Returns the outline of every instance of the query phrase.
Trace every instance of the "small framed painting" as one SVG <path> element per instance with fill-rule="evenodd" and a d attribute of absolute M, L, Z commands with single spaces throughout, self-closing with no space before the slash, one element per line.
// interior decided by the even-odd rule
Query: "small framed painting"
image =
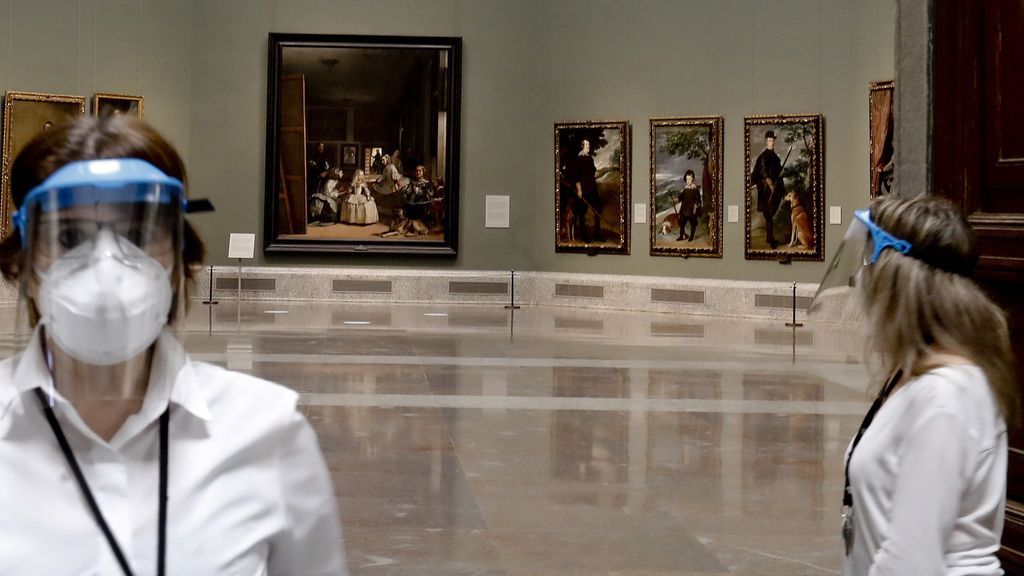
<path fill-rule="evenodd" d="M 870 198 L 888 195 L 894 189 L 895 164 L 894 118 L 894 81 L 869 83 L 869 154 Z"/>
<path fill-rule="evenodd" d="M 144 98 L 141 96 L 107 93 L 96 93 L 93 97 L 93 106 L 92 111 L 94 116 L 101 117 L 113 115 L 127 115 L 142 118 L 144 111 Z"/>

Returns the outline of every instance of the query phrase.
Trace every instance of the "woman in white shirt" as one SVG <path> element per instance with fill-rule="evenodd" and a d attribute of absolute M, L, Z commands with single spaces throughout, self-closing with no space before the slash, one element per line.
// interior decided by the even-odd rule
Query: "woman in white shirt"
<path fill-rule="evenodd" d="M 948 201 L 933 196 L 905 200 L 892 197 L 874 202 L 869 211 L 859 211 L 814 301 L 812 311 L 826 293 L 854 283 L 862 299 L 870 335 L 870 349 L 880 360 L 885 383 L 847 452 L 847 484 L 843 501 L 844 574 L 880 576 L 1003 575 L 997 556 L 1003 524 L 1007 465 L 1007 425 L 1018 418 L 1018 403 L 1006 322 L 1000 309 L 970 280 L 977 257 L 973 232 L 959 211 Z"/>
<path fill-rule="evenodd" d="M 124 118 L 81 119 L 46 132 L 27 145 L 13 163 L 11 181 L 16 231 L 0 245 L 0 269 L 8 280 L 20 282 L 22 302 L 33 331 L 25 351 L 0 365 L 0 574 L 35 575 L 131 574 L 330 575 L 346 574 L 333 488 L 313 430 L 296 408 L 297 394 L 278 385 L 188 359 L 172 325 L 183 318 L 186 282 L 202 258 L 202 243 L 182 215 L 203 205 L 184 198 L 184 166 L 174 149 L 147 124 Z"/>

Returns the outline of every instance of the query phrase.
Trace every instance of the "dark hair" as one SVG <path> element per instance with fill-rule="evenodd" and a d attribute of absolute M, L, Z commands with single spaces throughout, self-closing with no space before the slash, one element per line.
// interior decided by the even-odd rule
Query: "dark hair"
<path fill-rule="evenodd" d="M 686 176 L 691 176 L 695 181 L 695 174 L 693 170 L 689 169 L 684 173 L 684 181 Z"/>
<path fill-rule="evenodd" d="M 187 182 L 184 164 L 176 150 L 150 125 L 140 120 L 122 116 L 110 116 L 100 118 L 82 117 L 40 133 L 26 145 L 13 161 L 10 176 L 10 191 L 14 207 L 20 207 L 27 193 L 64 165 L 77 161 L 110 158 L 136 158 L 149 162 L 169 176 Z M 0 274 L 9 281 L 17 280 L 22 272 L 22 247 L 19 233 L 12 233 L 0 243 Z M 187 286 L 193 284 L 195 269 L 202 264 L 205 248 L 194 228 L 186 221 L 184 225 L 183 273 Z"/>

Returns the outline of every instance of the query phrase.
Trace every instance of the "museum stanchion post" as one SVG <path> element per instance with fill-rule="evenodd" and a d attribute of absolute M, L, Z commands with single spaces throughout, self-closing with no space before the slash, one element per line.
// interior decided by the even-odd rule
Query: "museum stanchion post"
<path fill-rule="evenodd" d="M 515 270 L 510 270 L 509 290 L 510 296 L 510 303 L 504 307 L 505 309 L 512 310 L 516 310 L 521 307 L 515 303 Z"/>
<path fill-rule="evenodd" d="M 219 303 L 219 302 L 213 299 L 214 275 L 214 266 L 210 265 L 209 268 L 209 284 L 208 299 L 203 301 L 202 304 L 207 305 L 215 305 Z"/>
<path fill-rule="evenodd" d="M 797 285 L 794 281 L 792 284 L 792 297 L 791 301 L 792 315 L 792 321 L 785 324 L 788 327 L 797 328 L 803 326 L 803 323 L 798 323 L 796 319 L 797 301 L 797 297 L 796 293 L 797 289 Z"/>

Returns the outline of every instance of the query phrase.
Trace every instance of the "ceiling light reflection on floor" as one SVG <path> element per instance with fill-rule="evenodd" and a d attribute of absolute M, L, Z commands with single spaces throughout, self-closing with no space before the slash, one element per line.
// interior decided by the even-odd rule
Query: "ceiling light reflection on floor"
<path fill-rule="evenodd" d="M 424 314 L 424 316 L 431 317 L 447 317 L 449 313 L 437 312 L 429 312 Z"/>
<path fill-rule="evenodd" d="M 343 323 L 346 325 L 369 325 L 372 323 L 368 321 L 344 321 Z"/>
<path fill-rule="evenodd" d="M 286 314 L 289 312 L 286 310 L 265 310 L 264 313 L 267 314 Z"/>

